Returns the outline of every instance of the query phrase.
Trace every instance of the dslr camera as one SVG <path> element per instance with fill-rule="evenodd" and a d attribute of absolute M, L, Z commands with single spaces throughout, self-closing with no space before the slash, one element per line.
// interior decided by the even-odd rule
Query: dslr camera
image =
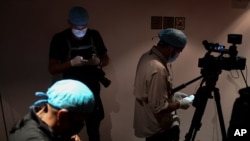
<path fill-rule="evenodd" d="M 109 80 L 109 79 L 105 77 L 105 72 L 100 68 L 98 68 L 97 71 L 97 77 L 100 83 L 106 88 L 111 84 L 111 80 Z"/>

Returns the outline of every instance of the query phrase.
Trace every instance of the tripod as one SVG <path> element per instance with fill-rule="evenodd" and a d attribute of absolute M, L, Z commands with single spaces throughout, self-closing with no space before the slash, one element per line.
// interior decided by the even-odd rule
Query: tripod
<path fill-rule="evenodd" d="M 185 141 L 190 141 L 192 138 L 192 141 L 194 141 L 196 135 L 202 124 L 201 125 L 201 120 L 204 113 L 207 102 L 209 98 L 213 98 L 212 93 L 213 92 L 216 104 L 221 129 L 222 137 L 223 141 L 227 141 L 226 130 L 225 128 L 223 116 L 220 101 L 220 96 L 219 89 L 215 87 L 216 83 L 217 79 L 218 81 L 218 75 L 222 72 L 220 71 L 216 71 L 211 73 L 213 74 L 204 74 L 204 70 L 202 70 L 203 72 L 204 79 L 203 79 L 199 88 L 196 93 L 195 98 L 193 102 L 193 105 L 196 109 L 194 114 L 193 117 L 189 131 L 186 135 L 185 137 Z M 204 86 L 202 86 L 205 81 L 206 85 Z"/>

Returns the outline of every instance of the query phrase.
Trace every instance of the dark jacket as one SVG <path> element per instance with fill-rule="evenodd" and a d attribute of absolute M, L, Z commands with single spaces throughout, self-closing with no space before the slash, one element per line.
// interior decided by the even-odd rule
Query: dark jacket
<path fill-rule="evenodd" d="M 13 128 L 12 128 L 10 132 L 9 141 L 61 141 L 63 140 L 59 138 L 53 133 L 52 129 L 47 126 L 47 124 L 40 120 L 35 113 L 35 111 L 31 111 L 15 124 Z"/>

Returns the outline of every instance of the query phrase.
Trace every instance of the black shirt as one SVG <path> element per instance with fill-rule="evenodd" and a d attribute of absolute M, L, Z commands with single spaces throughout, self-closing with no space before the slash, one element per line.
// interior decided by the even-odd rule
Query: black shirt
<path fill-rule="evenodd" d="M 93 53 L 97 53 L 97 56 L 102 57 L 107 51 L 102 38 L 100 34 L 97 30 L 89 29 L 88 29 L 86 34 L 83 38 L 79 40 L 75 39 L 75 38 L 72 33 L 70 28 L 67 29 L 54 35 L 52 39 L 50 47 L 49 58 L 54 59 L 61 60 L 59 61 L 64 62 L 68 61 L 78 55 L 83 57 L 85 59 L 89 59 L 91 58 Z M 97 79 L 98 81 L 98 71 L 97 66 L 83 66 L 79 67 L 73 67 L 63 73 L 63 78 L 67 78 L 76 79 L 82 81 L 88 79 Z"/>

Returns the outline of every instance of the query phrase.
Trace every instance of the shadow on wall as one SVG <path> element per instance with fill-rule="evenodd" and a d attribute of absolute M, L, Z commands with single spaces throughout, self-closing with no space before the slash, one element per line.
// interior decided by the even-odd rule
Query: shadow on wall
<path fill-rule="evenodd" d="M 118 91 L 118 81 L 116 75 L 115 77 L 115 72 L 112 61 L 111 59 L 108 66 L 103 68 L 106 73 L 105 77 L 106 77 L 111 80 L 111 84 L 106 89 L 102 84 L 101 87 L 101 96 L 104 108 L 105 116 L 101 123 L 100 130 L 100 136 L 101 140 L 106 141 L 112 141 L 112 127 L 113 129 L 112 119 L 111 115 L 114 113 L 118 113 L 120 110 L 120 105 L 117 101 L 116 99 Z M 79 134 L 80 138 L 83 140 L 88 140 L 88 138 L 86 128 L 83 128 Z"/>
<path fill-rule="evenodd" d="M 111 84 L 110 86 L 106 88 L 102 87 L 101 90 L 101 95 L 104 107 L 105 115 L 104 119 L 102 122 L 100 129 L 101 135 L 101 139 L 103 140 L 112 141 L 112 131 L 111 133 L 113 126 L 111 118 L 112 113 L 118 113 L 120 110 L 120 105 L 117 101 L 116 98 L 118 94 L 118 82 L 117 78 L 115 74 L 115 71 L 112 60 L 111 59 L 108 66 L 104 68 L 104 71 L 107 72 L 106 75 L 107 78 L 111 80 Z"/>

